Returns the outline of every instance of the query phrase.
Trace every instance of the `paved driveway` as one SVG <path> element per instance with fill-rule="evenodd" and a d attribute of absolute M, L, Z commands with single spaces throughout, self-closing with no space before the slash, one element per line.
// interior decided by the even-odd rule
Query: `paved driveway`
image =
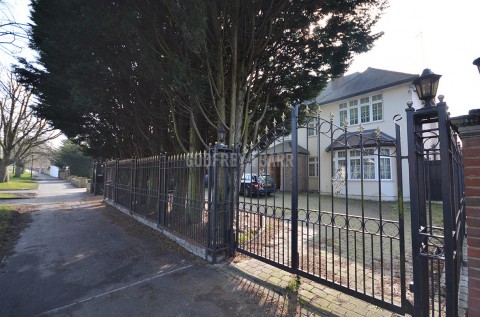
<path fill-rule="evenodd" d="M 42 175 L 37 199 L 18 202 L 31 204 L 38 211 L 32 212 L 32 223 L 22 234 L 12 255 L 5 260 L 0 268 L 0 316 L 218 316 L 259 316 L 267 314 L 268 307 L 259 304 L 236 286 L 235 282 L 166 239 L 161 234 L 134 221 L 111 208 L 103 206 L 101 200 L 63 182 Z"/>

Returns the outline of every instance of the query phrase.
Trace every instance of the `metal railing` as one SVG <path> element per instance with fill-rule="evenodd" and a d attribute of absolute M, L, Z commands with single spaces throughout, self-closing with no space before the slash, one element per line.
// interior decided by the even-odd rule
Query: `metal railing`
<path fill-rule="evenodd" d="M 412 108 L 407 109 L 410 177 L 412 232 L 412 240 L 414 279 L 412 287 L 414 294 L 414 316 L 456 316 L 458 312 L 458 293 L 463 253 L 463 244 L 465 233 L 465 208 L 462 154 L 459 141 L 454 127 L 451 122 L 444 102 L 439 102 L 436 107 L 430 107 L 416 110 Z M 433 196 L 434 182 L 440 183 L 441 191 L 441 202 L 435 202 Z M 440 176 L 433 178 L 431 165 L 439 165 Z"/>
<path fill-rule="evenodd" d="M 223 155 L 230 150 L 218 145 L 206 152 L 193 154 L 174 155 L 170 156 L 163 155 L 143 158 L 110 161 L 105 164 L 105 186 L 104 195 L 106 199 L 129 210 L 131 214 L 137 215 L 169 231 L 187 241 L 205 248 L 205 255 L 215 262 L 218 256 L 230 252 L 232 241 L 232 221 L 233 185 L 226 180 L 234 178 L 229 175 L 234 169 L 234 165 L 229 167 Z M 224 190 L 213 190 L 220 187 Z"/>

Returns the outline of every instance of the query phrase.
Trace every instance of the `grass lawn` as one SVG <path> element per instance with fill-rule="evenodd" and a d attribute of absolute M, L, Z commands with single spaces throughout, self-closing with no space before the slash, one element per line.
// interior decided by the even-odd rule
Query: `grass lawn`
<path fill-rule="evenodd" d="M 31 215 L 26 209 L 24 210 L 15 207 L 11 205 L 0 205 L 0 260 L 6 255 L 11 254 L 13 247 L 15 243 L 19 237 L 21 232 L 31 221 Z"/>
<path fill-rule="evenodd" d="M 8 248 L 10 244 L 12 233 L 15 226 L 15 217 L 17 212 L 13 210 L 11 206 L 5 205 L 0 207 L 0 259 L 6 253 Z"/>
<path fill-rule="evenodd" d="M 17 198 L 18 196 L 17 194 L 13 193 L 1 193 L 0 191 L 0 199 L 10 199 Z"/>
<path fill-rule="evenodd" d="M 3 190 L 13 190 L 32 189 L 36 189 L 38 188 L 38 184 L 35 180 L 30 177 L 30 173 L 23 173 L 20 178 L 16 177 L 13 177 L 12 173 L 10 176 L 9 182 L 4 183 L 0 183 L 0 191 Z"/>

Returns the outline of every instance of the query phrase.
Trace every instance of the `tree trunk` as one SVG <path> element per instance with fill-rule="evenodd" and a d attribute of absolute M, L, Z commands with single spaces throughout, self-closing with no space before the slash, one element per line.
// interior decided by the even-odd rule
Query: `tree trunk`
<path fill-rule="evenodd" d="M 22 161 L 17 161 L 15 165 L 16 165 L 14 177 L 19 177 L 24 173 L 25 169 L 25 163 Z"/>
<path fill-rule="evenodd" d="M 8 164 L 9 163 L 4 160 L 1 160 L 0 163 L 0 183 L 8 182 L 9 181 Z"/>
<path fill-rule="evenodd" d="M 193 165 L 188 168 L 188 179 L 187 198 L 187 225 L 196 224 L 200 222 L 202 218 L 202 213 L 205 203 L 205 195 L 204 176 L 203 167 Z M 190 151 L 192 153 L 196 153 L 202 146 L 199 137 L 193 128 L 191 128 L 189 137 Z M 198 110 L 193 108 L 194 114 L 191 120 L 198 114 Z"/>

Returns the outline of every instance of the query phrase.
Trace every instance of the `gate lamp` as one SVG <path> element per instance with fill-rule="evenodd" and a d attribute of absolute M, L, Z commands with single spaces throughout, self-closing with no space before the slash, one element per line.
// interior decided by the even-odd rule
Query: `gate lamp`
<path fill-rule="evenodd" d="M 219 129 L 218 130 L 218 143 L 222 145 L 226 144 L 225 143 L 226 137 L 226 131 L 223 125 L 224 124 L 221 124 Z"/>
<path fill-rule="evenodd" d="M 435 97 L 437 92 L 439 81 L 441 75 L 434 74 L 430 69 L 424 69 L 421 76 L 412 82 L 415 86 L 418 97 L 420 100 L 424 101 L 424 108 L 428 108 L 434 106 L 433 100 Z"/>
<path fill-rule="evenodd" d="M 477 66 L 479 72 L 480 74 L 480 57 L 476 59 L 473 61 L 473 63 L 476 67 Z"/>

